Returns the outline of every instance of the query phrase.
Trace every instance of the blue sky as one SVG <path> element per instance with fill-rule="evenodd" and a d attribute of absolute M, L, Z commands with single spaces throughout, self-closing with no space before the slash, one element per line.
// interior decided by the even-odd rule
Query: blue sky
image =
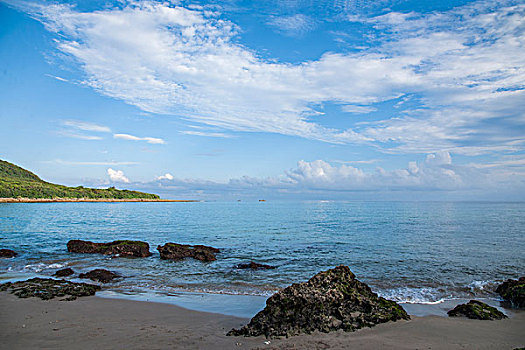
<path fill-rule="evenodd" d="M 525 198 L 525 4 L 520 1 L 416 1 L 408 0 L 300 1 L 19 1 L 0 1 L 0 119 L 0 157 L 32 170 L 46 180 L 71 185 L 110 186 L 151 191 L 168 198 L 230 199 L 241 198 L 384 199 L 448 199 L 519 200 Z"/>

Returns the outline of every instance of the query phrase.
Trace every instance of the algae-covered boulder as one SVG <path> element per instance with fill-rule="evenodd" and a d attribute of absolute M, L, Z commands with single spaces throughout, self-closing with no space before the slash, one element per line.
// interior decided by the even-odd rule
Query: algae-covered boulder
<path fill-rule="evenodd" d="M 17 256 L 18 255 L 15 251 L 8 249 L 0 249 L 0 258 L 12 258 Z"/>
<path fill-rule="evenodd" d="M 46 300 L 52 299 L 56 297 L 70 296 L 65 300 L 73 300 L 77 297 L 94 295 L 100 288 L 99 286 L 85 283 L 76 283 L 64 280 L 47 279 L 39 278 L 32 278 L 32 279 L 12 283 L 10 282 L 0 285 L 0 291 L 5 291 L 10 290 L 11 293 L 21 298 L 36 297 Z"/>
<path fill-rule="evenodd" d="M 98 281 L 103 283 L 107 283 L 118 277 L 119 277 L 119 275 L 111 271 L 103 269 L 96 269 L 79 275 L 79 278 L 90 279 L 94 281 Z"/>
<path fill-rule="evenodd" d="M 74 274 L 74 271 L 70 268 L 65 268 L 60 270 L 59 270 L 55 272 L 54 276 L 59 277 L 66 277 Z"/>
<path fill-rule="evenodd" d="M 502 319 L 507 318 L 507 316 L 495 308 L 488 305 L 482 302 L 475 300 L 471 300 L 467 303 L 458 305 L 453 309 L 447 312 L 449 317 L 466 317 L 471 319 L 486 320 L 498 320 Z"/>
<path fill-rule="evenodd" d="M 266 269 L 274 269 L 277 267 L 265 264 L 257 263 L 252 261 L 248 263 L 242 263 L 235 266 L 236 269 L 249 269 L 253 270 Z"/>
<path fill-rule="evenodd" d="M 496 291 L 503 299 L 511 304 L 511 306 L 518 308 L 525 308 L 525 277 L 522 277 L 517 280 L 510 279 L 504 282 L 497 287 Z"/>
<path fill-rule="evenodd" d="M 151 255 L 149 248 L 149 244 L 141 241 L 121 240 L 105 243 L 98 243 L 80 240 L 72 240 L 67 243 L 67 248 L 69 252 L 98 254 L 115 255 L 126 257 L 147 257 Z"/>
<path fill-rule="evenodd" d="M 202 245 L 189 245 L 173 243 L 167 243 L 161 247 L 160 244 L 157 248 L 160 254 L 161 259 L 180 260 L 187 258 L 193 258 L 202 261 L 207 262 L 216 260 L 216 254 L 220 252 L 220 250 L 216 248 Z"/>
<path fill-rule="evenodd" d="M 339 266 L 333 269 L 318 273 L 307 282 L 294 284 L 278 292 L 268 299 L 265 308 L 252 318 L 249 324 L 239 329 L 232 329 L 227 335 L 257 336 L 262 335 L 268 337 L 289 336 L 316 331 L 327 332 L 339 330 L 352 331 L 365 327 L 371 327 L 380 323 L 410 318 L 404 309 L 396 303 L 378 296 L 364 283 L 356 279 L 354 275 L 347 266 Z"/>

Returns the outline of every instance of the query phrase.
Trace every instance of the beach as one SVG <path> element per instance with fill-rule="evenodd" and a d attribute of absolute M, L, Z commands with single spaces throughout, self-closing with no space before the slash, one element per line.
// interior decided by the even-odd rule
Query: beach
<path fill-rule="evenodd" d="M 36 298 L 20 299 L 3 291 L 0 295 L 0 325 L 1 349 L 53 348 L 58 349 L 238 349 L 511 349 L 525 345 L 525 312 L 515 311 L 509 319 L 498 321 L 484 321 L 436 316 L 414 317 L 409 321 L 391 322 L 350 333 L 339 331 L 331 333 L 316 333 L 281 339 L 267 339 L 263 337 L 226 337 L 226 331 L 247 323 L 248 319 L 212 313 L 194 311 L 168 304 L 96 297 L 85 297 L 69 302 L 56 300 L 44 301 Z"/>
<path fill-rule="evenodd" d="M 0 198 L 0 203 L 72 203 L 95 202 L 103 203 L 116 202 L 199 202 L 196 200 L 181 200 L 159 199 L 137 198 L 128 199 L 108 198 Z"/>

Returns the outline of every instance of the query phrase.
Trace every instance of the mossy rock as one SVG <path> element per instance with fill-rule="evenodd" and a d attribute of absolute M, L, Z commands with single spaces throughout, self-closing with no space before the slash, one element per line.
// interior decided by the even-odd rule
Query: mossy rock
<path fill-rule="evenodd" d="M 188 258 L 193 258 L 202 261 L 207 262 L 216 261 L 216 254 L 220 252 L 220 250 L 216 248 L 208 246 L 200 245 L 191 245 L 181 244 L 169 242 L 161 246 L 156 247 L 160 254 L 161 259 L 176 260 L 182 260 Z"/>
<path fill-rule="evenodd" d="M 467 303 L 458 305 L 453 309 L 448 312 L 449 317 L 459 317 L 463 316 L 471 319 L 486 320 L 498 320 L 507 318 L 508 317 L 497 309 L 477 300 L 471 300 Z"/>
<path fill-rule="evenodd" d="M 278 292 L 268 299 L 265 308 L 252 318 L 249 324 L 239 329 L 232 329 L 227 335 L 240 336 L 257 336 L 276 337 L 297 335 L 303 333 L 309 334 L 315 331 L 328 332 L 339 330 L 352 331 L 366 327 L 372 327 L 378 324 L 390 321 L 406 320 L 410 318 L 404 309 L 396 303 L 378 296 L 364 283 L 359 281 L 347 266 L 339 266 L 333 269 L 318 273 L 305 283 L 296 283 Z"/>
<path fill-rule="evenodd" d="M 73 300 L 78 297 L 94 295 L 98 289 L 100 291 L 100 286 L 84 283 L 76 283 L 64 280 L 34 278 L 22 281 L 12 283 L 10 282 L 0 285 L 0 291 L 9 291 L 20 298 L 38 297 L 43 300 L 48 300 L 57 297 L 67 297 L 66 300 Z"/>
<path fill-rule="evenodd" d="M 513 307 L 518 308 L 525 308 L 525 277 L 522 277 L 517 280 L 510 279 L 504 282 L 497 287 L 496 292 L 507 302 Z"/>
<path fill-rule="evenodd" d="M 67 248 L 69 252 L 81 253 L 96 254 L 117 255 L 123 257 L 147 257 L 151 255 L 149 248 L 149 244 L 141 241 L 121 240 L 105 243 L 97 243 L 89 241 L 77 240 L 72 240 L 67 243 Z"/>

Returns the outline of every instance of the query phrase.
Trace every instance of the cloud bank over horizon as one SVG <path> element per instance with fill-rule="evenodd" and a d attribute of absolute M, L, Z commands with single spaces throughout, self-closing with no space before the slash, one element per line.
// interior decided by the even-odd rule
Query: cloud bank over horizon
<path fill-rule="evenodd" d="M 262 178 L 245 176 L 224 182 L 194 179 L 181 179 L 169 173 L 157 177 L 149 182 L 129 182 L 134 188 L 160 193 L 171 198 L 179 198 L 185 196 L 202 199 L 214 199 L 255 198 L 262 196 L 270 198 L 301 198 L 348 199 L 355 198 L 366 199 L 378 193 L 382 193 L 390 199 L 414 199 L 421 200 L 438 198 L 435 194 L 451 193 L 453 200 L 472 199 L 472 193 L 485 194 L 484 199 L 500 199 L 511 194 L 512 200 L 516 200 L 525 195 L 525 184 L 523 168 L 525 164 L 525 157 L 510 158 L 502 162 L 483 164 L 456 165 L 447 151 L 428 155 L 421 161 L 410 161 L 405 168 L 388 170 L 378 167 L 373 171 L 368 171 L 346 164 L 334 165 L 322 160 L 309 161 L 300 160 L 295 167 L 278 176 Z M 429 197 L 418 197 L 417 193 L 425 193 Z M 456 192 L 465 197 L 453 196 Z"/>

